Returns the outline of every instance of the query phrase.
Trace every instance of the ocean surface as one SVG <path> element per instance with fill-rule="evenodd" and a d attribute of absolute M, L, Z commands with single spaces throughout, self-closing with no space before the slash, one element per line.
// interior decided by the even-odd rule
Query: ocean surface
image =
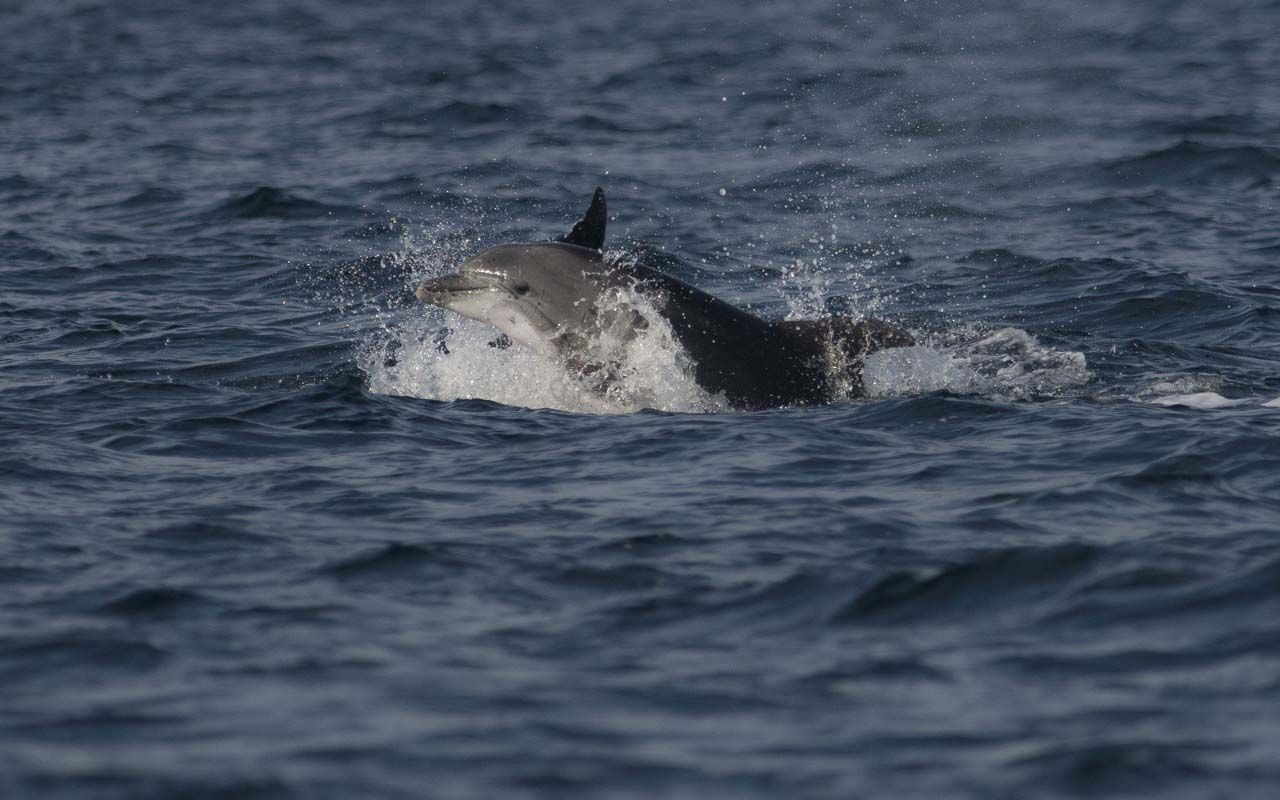
<path fill-rule="evenodd" d="M 0 796 L 7 798 L 1024 798 L 1057 797 L 1275 798 L 1280 791 L 1280 2 L 1257 0 L 1186 2 L 507 2 L 139 2 L 2 0 L 0 35 Z M 581 216 L 597 184 L 609 193 L 611 255 L 639 258 L 769 319 L 871 314 L 910 328 L 920 344 L 871 359 L 864 400 L 741 414 L 696 387 L 671 341 L 649 341 L 615 397 L 595 396 L 538 355 L 487 346 L 495 331 L 413 300 L 412 288 L 489 244 L 558 238 Z"/>

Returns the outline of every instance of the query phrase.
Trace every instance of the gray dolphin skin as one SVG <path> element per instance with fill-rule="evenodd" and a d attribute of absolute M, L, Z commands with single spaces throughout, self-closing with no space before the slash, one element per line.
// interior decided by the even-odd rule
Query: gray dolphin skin
<path fill-rule="evenodd" d="M 603 190 L 597 188 L 588 212 L 570 233 L 557 242 L 499 245 L 466 259 L 456 274 L 424 281 L 416 290 L 417 299 L 493 325 L 517 343 L 553 359 L 597 391 L 606 391 L 618 368 L 598 346 L 607 334 L 614 341 L 647 327 L 642 313 L 618 300 L 628 291 L 639 295 L 668 322 L 677 341 L 692 362 L 693 377 L 704 391 L 724 397 L 733 408 L 748 410 L 819 404 L 864 394 L 860 374 L 864 357 L 880 349 L 914 345 L 911 334 L 884 321 L 837 316 L 801 321 L 767 321 L 754 316 L 662 272 L 628 261 L 605 258 L 603 251 L 607 215 Z"/>

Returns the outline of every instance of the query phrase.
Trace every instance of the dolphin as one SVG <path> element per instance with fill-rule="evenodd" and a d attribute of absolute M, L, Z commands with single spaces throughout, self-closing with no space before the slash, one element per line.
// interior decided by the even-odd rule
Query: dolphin
<path fill-rule="evenodd" d="M 620 367 L 604 343 L 630 337 L 649 326 L 645 315 L 626 298 L 640 298 L 669 324 L 674 337 L 690 360 L 693 378 L 702 389 L 741 410 L 824 404 L 865 394 L 860 377 L 864 358 L 877 350 L 915 344 L 909 332 L 883 321 L 838 315 L 811 320 L 766 321 L 662 272 L 629 260 L 606 257 L 603 251 L 607 216 L 604 192 L 598 187 L 586 213 L 567 235 L 554 242 L 507 244 L 491 247 L 465 260 L 456 274 L 425 280 L 416 288 L 416 298 L 497 327 L 509 339 L 546 356 L 599 392 L 608 391 Z"/>

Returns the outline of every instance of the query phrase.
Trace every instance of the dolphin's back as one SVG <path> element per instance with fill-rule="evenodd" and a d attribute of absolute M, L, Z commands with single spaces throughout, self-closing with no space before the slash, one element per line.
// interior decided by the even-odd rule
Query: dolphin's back
<path fill-rule="evenodd" d="M 694 365 L 695 378 L 700 386 L 714 394 L 723 394 L 733 406 L 746 409 L 760 409 L 825 401 L 829 392 L 822 357 L 822 345 L 791 333 L 675 278 L 640 265 L 627 265 L 619 268 L 640 292 L 656 304 Z"/>

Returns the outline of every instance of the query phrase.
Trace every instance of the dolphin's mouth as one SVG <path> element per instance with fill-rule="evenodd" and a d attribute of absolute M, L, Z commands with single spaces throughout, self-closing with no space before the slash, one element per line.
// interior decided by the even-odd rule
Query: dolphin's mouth
<path fill-rule="evenodd" d="M 441 305 L 450 299 L 463 295 L 494 290 L 494 283 L 461 274 L 456 274 L 423 281 L 417 288 L 415 292 L 417 299 L 423 302 Z"/>

